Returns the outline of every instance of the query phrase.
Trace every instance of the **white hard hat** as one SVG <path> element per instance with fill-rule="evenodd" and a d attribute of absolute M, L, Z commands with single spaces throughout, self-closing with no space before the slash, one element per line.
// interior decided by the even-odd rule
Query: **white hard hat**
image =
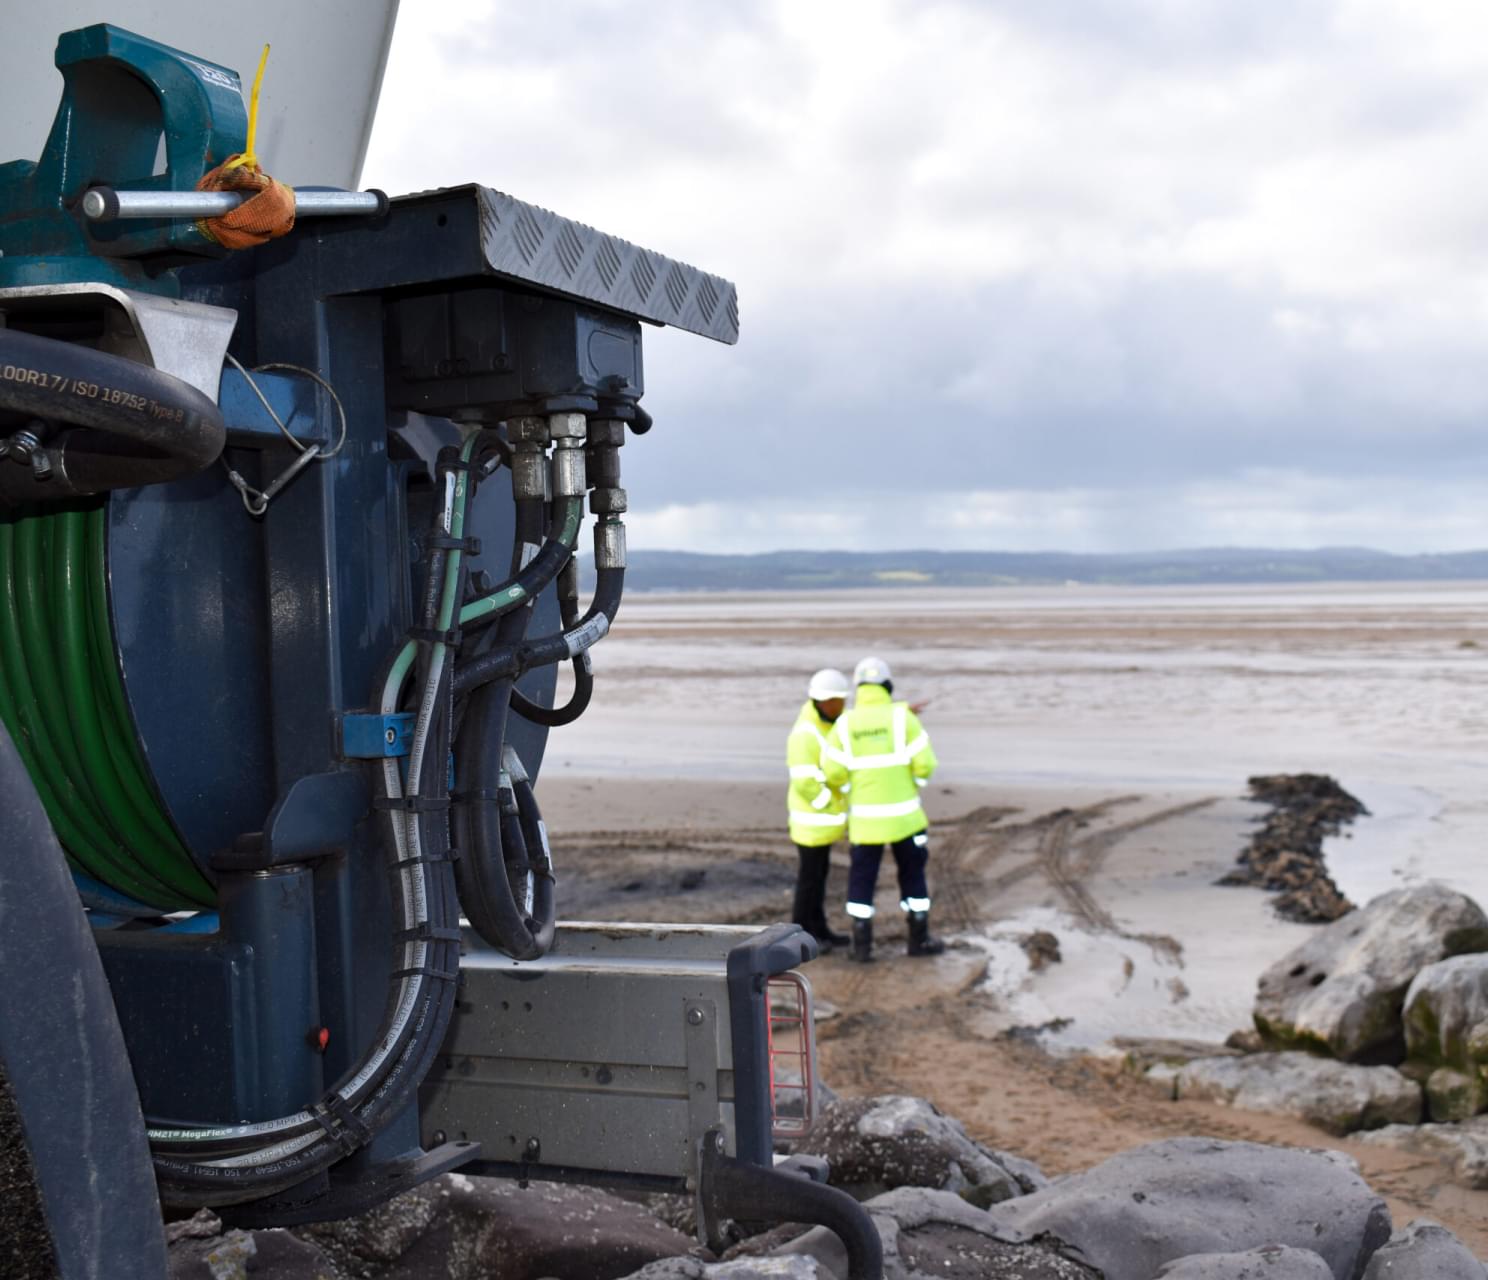
<path fill-rule="evenodd" d="M 829 701 L 835 699 L 846 699 L 849 695 L 850 689 L 847 677 L 839 670 L 832 668 L 820 669 L 811 677 L 808 687 L 808 697 L 815 701 Z"/>
<path fill-rule="evenodd" d="M 877 657 L 869 656 L 859 661 L 855 667 L 853 681 L 855 685 L 870 684 L 885 684 L 891 680 L 891 672 L 887 662 Z"/>

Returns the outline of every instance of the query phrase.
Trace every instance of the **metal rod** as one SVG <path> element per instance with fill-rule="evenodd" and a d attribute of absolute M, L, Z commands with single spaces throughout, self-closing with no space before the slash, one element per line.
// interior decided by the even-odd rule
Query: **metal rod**
<path fill-rule="evenodd" d="M 94 187 L 84 194 L 81 204 L 86 217 L 95 222 L 129 218 L 209 218 L 227 213 L 242 203 L 245 196 L 236 192 L 144 192 L 120 191 L 107 187 Z M 296 190 L 296 217 L 378 214 L 386 209 L 387 197 L 380 192 Z"/>

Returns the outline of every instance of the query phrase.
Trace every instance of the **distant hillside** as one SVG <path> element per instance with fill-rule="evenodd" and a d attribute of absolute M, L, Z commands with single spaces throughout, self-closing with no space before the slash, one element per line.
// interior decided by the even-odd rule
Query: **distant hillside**
<path fill-rule="evenodd" d="M 1361 548 L 1327 548 L 1299 551 L 1238 548 L 1214 548 L 1151 553 L 1085 554 L 1058 552 L 846 552 L 784 551 L 753 555 L 716 555 L 669 551 L 632 551 L 629 558 L 626 587 L 646 591 L 763 591 L 915 586 L 964 587 L 1066 584 L 1153 585 L 1488 579 L 1488 550 L 1403 556 Z"/>

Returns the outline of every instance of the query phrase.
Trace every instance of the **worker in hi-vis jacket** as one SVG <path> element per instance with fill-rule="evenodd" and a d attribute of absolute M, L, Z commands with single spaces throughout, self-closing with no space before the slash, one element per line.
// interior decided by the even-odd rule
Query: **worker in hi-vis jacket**
<path fill-rule="evenodd" d="M 798 850 L 798 868 L 792 919 L 817 939 L 823 951 L 848 943 L 849 936 L 832 931 L 825 917 L 825 893 L 831 846 L 845 834 L 847 817 L 843 791 L 827 785 L 821 759 L 829 731 L 844 709 L 850 688 L 846 676 L 836 669 L 822 669 L 810 677 L 807 696 L 787 740 L 787 763 L 790 777 L 787 799 L 790 837 Z"/>
<path fill-rule="evenodd" d="M 877 657 L 866 657 L 854 668 L 855 700 L 852 709 L 840 715 L 831 729 L 823 755 L 823 770 L 828 786 L 849 788 L 848 825 L 851 859 L 846 912 L 852 919 L 852 960 L 868 962 L 872 957 L 875 888 L 884 845 L 891 847 L 897 866 L 902 909 L 907 915 L 909 956 L 939 955 L 945 944 L 929 934 L 928 914 L 931 903 L 925 874 L 928 857 L 928 820 L 918 795 L 938 764 L 927 735 L 909 703 L 893 700 L 889 665 Z"/>

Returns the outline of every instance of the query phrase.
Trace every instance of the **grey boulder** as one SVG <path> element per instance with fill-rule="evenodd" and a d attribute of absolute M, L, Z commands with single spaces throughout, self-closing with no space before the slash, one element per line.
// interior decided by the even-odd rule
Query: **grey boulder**
<path fill-rule="evenodd" d="M 1457 954 L 1488 950 L 1488 916 L 1469 898 L 1436 882 L 1389 892 L 1324 927 L 1262 974 L 1254 1011 L 1256 1029 L 1270 1048 L 1313 1050 L 1344 1060 L 1399 1061 L 1402 1053 L 1400 1015 L 1408 986 L 1422 968 Z"/>
<path fill-rule="evenodd" d="M 1174 1097 L 1218 1101 L 1239 1109 L 1295 1116 L 1336 1135 L 1393 1123 L 1414 1124 L 1421 1119 L 1422 1099 L 1420 1086 L 1389 1066 L 1366 1067 L 1298 1052 L 1286 1052 L 1194 1060 L 1179 1070 L 1174 1083 Z"/>
<path fill-rule="evenodd" d="M 832 1183 L 862 1198 L 904 1185 L 955 1191 L 974 1204 L 984 1207 L 1046 1186 L 1048 1181 L 1034 1163 L 974 1143 L 960 1122 L 943 1114 L 925 1099 L 899 1094 L 862 1099 L 839 1099 L 826 1106 L 809 1139 L 795 1146 L 796 1153 L 823 1156 L 830 1162 Z"/>
<path fill-rule="evenodd" d="M 418 1187 L 359 1217 L 297 1228 L 295 1233 L 324 1250 L 348 1276 L 373 1275 L 390 1280 L 524 1280 L 531 1276 L 560 1276 L 567 1280 L 614 1280 L 658 1259 L 687 1253 L 695 1243 L 638 1205 L 593 1188 L 532 1182 L 526 1189 L 513 1181 L 452 1173 Z"/>
<path fill-rule="evenodd" d="M 1023 1241 L 1002 1239 L 989 1214 L 951 1192 L 903 1186 L 868 1200 L 865 1205 L 878 1229 L 883 1246 L 885 1280 L 1081 1280 L 1100 1280 L 1100 1273 L 1070 1257 L 1053 1240 Z M 822 1268 L 822 1275 L 842 1280 L 847 1276 L 847 1257 L 836 1235 L 818 1226 L 773 1252 L 776 1257 L 804 1255 L 814 1258 Z"/>
<path fill-rule="evenodd" d="M 1488 1115 L 1481 1115 L 1460 1123 L 1435 1123 L 1416 1126 L 1394 1125 L 1372 1132 L 1356 1135 L 1356 1140 L 1435 1157 L 1448 1167 L 1453 1181 L 1460 1185 L 1476 1189 L 1488 1189 Z"/>
<path fill-rule="evenodd" d="M 1482 1073 L 1488 1062 L 1488 954 L 1459 955 L 1427 966 L 1416 975 L 1406 994 L 1403 1015 L 1407 1057 L 1420 1074 L 1428 1077 L 1427 1090 L 1432 1117 L 1438 1120 L 1463 1120 L 1483 1109 L 1488 1100 Z"/>
<path fill-rule="evenodd" d="M 1287 1245 L 1321 1254 L 1336 1280 L 1356 1280 L 1371 1254 L 1391 1235 L 1387 1205 L 1361 1180 L 1354 1162 L 1338 1152 L 1300 1150 L 1201 1138 L 1178 1138 L 1135 1148 L 1040 1191 L 993 1207 L 988 1212 L 1005 1238 L 1032 1239 L 1049 1234 L 1077 1250 L 1079 1258 L 1104 1272 L 1107 1280 L 1151 1280 L 1163 1264 L 1195 1254 L 1232 1253 L 1273 1245 Z"/>
<path fill-rule="evenodd" d="M 1157 1273 L 1156 1280 L 1332 1280 L 1333 1272 L 1320 1255 L 1310 1250 L 1274 1245 L 1238 1253 L 1193 1255 L 1164 1265 Z"/>
<path fill-rule="evenodd" d="M 1429 1220 L 1419 1219 L 1412 1222 L 1396 1234 L 1376 1252 L 1364 1273 L 1363 1280 L 1488 1280 L 1488 1271 L 1449 1230 Z"/>
<path fill-rule="evenodd" d="M 780 1257 L 743 1257 L 719 1263 L 707 1263 L 693 1257 L 678 1257 L 659 1260 L 633 1273 L 627 1280 L 831 1280 L 831 1274 L 820 1267 L 815 1258 L 804 1254 Z"/>

